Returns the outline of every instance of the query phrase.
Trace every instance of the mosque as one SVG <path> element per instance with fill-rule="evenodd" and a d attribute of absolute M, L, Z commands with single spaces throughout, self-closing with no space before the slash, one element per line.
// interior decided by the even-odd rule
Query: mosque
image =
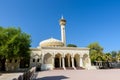
<path fill-rule="evenodd" d="M 5 69 L 7 71 L 23 71 L 27 68 L 31 67 L 35 67 L 34 66 L 41 69 L 42 70 L 46 70 L 61 69 L 65 70 L 69 69 L 73 69 L 76 70 L 81 68 L 90 69 L 91 69 L 91 63 L 89 55 L 89 48 L 70 47 L 67 47 L 66 44 L 66 40 L 65 29 L 66 21 L 62 16 L 59 22 L 61 30 L 61 40 L 55 39 L 56 38 L 51 38 L 44 40 L 40 42 L 38 47 L 36 48 L 30 48 L 31 52 L 30 58 L 26 60 L 17 58 L 8 60 L 6 60 L 5 65 Z M 2 70 L 1 66 L 0 67 L 0 71 Z M 4 66 L 3 64 L 0 64 L 1 65 L 3 65 Z"/>
<path fill-rule="evenodd" d="M 66 44 L 66 38 L 65 29 L 66 21 L 62 16 L 59 22 L 61 30 L 61 40 L 55 39 L 56 38 L 51 38 L 44 40 L 40 42 L 38 47 L 36 48 L 31 48 L 31 52 L 30 65 L 32 67 L 34 66 L 42 68 L 40 69 L 43 70 L 52 70 L 57 68 L 61 68 L 65 70 L 69 68 L 73 69 L 75 70 L 79 68 L 79 67 L 82 68 L 88 69 L 91 65 L 91 62 L 89 56 L 89 48 L 85 48 L 71 47 L 67 47 Z"/>

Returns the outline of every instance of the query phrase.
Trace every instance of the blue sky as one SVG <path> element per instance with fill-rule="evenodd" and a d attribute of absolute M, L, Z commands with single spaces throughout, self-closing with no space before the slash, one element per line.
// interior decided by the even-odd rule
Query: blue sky
<path fill-rule="evenodd" d="M 61 17 L 62 14 L 67 21 L 66 30 L 66 32 L 67 44 L 71 43 L 76 45 L 80 47 L 85 47 L 89 44 L 93 42 L 98 42 L 103 48 L 104 46 L 104 52 L 109 52 L 114 50 L 116 51 L 120 50 L 120 1 L 118 0 L 0 0 L 0 26 L 6 27 L 10 26 L 19 27 L 25 32 L 26 32 L 31 35 L 32 39 L 32 47 L 36 47 L 38 46 L 40 41 L 53 37 L 59 39 L 60 39 L 60 31 L 59 20 Z"/>

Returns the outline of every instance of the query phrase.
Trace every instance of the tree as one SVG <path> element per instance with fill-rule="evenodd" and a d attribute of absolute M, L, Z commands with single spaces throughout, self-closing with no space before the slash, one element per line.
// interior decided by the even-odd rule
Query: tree
<path fill-rule="evenodd" d="M 112 51 L 111 54 L 114 59 L 117 55 L 117 52 L 116 51 Z"/>
<path fill-rule="evenodd" d="M 118 61 L 117 60 L 117 52 L 116 51 L 112 51 L 111 54 L 113 63 L 114 62 Z"/>
<path fill-rule="evenodd" d="M 104 60 L 107 61 L 112 61 L 112 57 L 111 53 L 105 53 L 103 56 Z"/>
<path fill-rule="evenodd" d="M 119 50 L 116 56 L 116 59 L 119 63 L 120 61 L 120 52 Z"/>
<path fill-rule="evenodd" d="M 74 44 L 68 44 L 67 47 L 78 47 Z"/>
<path fill-rule="evenodd" d="M 90 54 L 91 62 L 94 63 L 95 61 L 99 61 L 104 59 L 102 58 L 103 54 L 103 48 L 96 42 L 90 44 L 89 43 L 88 48 L 90 48 Z"/>
<path fill-rule="evenodd" d="M 31 36 L 26 33 L 22 32 L 20 28 L 9 27 L 7 28 L 0 27 L 0 56 L 1 60 L 0 61 L 4 62 L 1 64 L 3 64 L 2 67 L 5 68 L 5 63 L 6 59 L 17 58 L 21 59 L 22 57 L 22 59 L 25 58 L 23 59 L 28 58 L 30 57 L 30 48 L 29 50 L 31 41 L 30 37 Z"/>

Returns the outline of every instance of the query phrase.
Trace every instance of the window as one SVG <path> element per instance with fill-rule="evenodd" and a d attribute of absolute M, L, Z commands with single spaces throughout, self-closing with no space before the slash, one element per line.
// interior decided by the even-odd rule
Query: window
<path fill-rule="evenodd" d="M 37 62 L 39 62 L 39 59 L 37 59 Z"/>
<path fill-rule="evenodd" d="M 17 59 L 15 59 L 15 64 L 17 61 Z"/>
<path fill-rule="evenodd" d="M 33 62 L 35 62 L 35 59 L 33 59 Z"/>
<path fill-rule="evenodd" d="M 10 59 L 9 61 L 11 64 L 12 60 L 12 59 Z"/>

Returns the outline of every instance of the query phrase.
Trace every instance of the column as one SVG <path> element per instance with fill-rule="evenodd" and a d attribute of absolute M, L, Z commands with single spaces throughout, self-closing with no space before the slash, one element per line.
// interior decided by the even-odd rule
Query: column
<path fill-rule="evenodd" d="M 52 57 L 52 64 L 54 69 L 54 61 L 55 59 L 54 58 L 56 57 Z"/>
<path fill-rule="evenodd" d="M 91 61 L 89 56 L 88 59 L 89 63 L 88 61 L 89 66 L 91 66 Z"/>
<path fill-rule="evenodd" d="M 83 57 L 80 57 L 80 67 L 83 67 Z"/>
<path fill-rule="evenodd" d="M 71 57 L 72 61 L 72 67 L 74 67 L 74 57 Z"/>
<path fill-rule="evenodd" d="M 41 58 L 41 63 L 44 64 L 44 55 L 42 53 Z"/>
<path fill-rule="evenodd" d="M 62 66 L 65 70 L 65 62 L 64 64 L 65 60 L 64 62 L 64 57 L 62 57 Z"/>
<path fill-rule="evenodd" d="M 70 67 L 70 57 L 68 57 L 68 67 Z"/>
<path fill-rule="evenodd" d="M 61 67 L 61 56 L 59 59 L 59 67 Z"/>
<path fill-rule="evenodd" d="M 44 57 L 44 53 L 42 51 L 41 58 L 41 70 L 46 70 L 45 65 Z"/>

